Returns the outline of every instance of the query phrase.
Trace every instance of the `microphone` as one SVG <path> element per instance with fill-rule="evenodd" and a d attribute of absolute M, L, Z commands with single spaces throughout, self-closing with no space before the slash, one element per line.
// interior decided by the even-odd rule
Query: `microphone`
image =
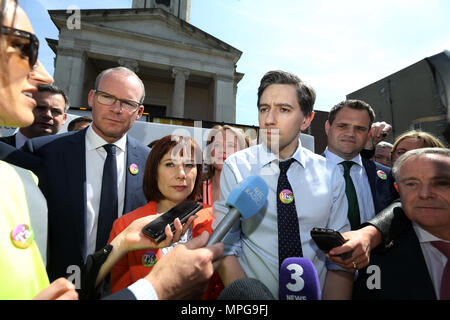
<path fill-rule="evenodd" d="M 275 300 L 274 297 L 270 291 L 263 283 L 256 279 L 250 278 L 241 278 L 236 280 L 226 287 L 224 289 L 219 296 L 217 300 Z"/>
<path fill-rule="evenodd" d="M 319 278 L 315 267 L 309 259 L 301 257 L 291 257 L 285 259 L 282 264 L 280 270 L 279 284 L 280 300 L 321 300 L 321 292 Z"/>
<path fill-rule="evenodd" d="M 214 230 L 208 241 L 207 246 L 214 244 L 221 241 L 232 226 L 239 218 L 241 215 L 243 220 L 247 219 L 251 217 L 262 208 L 266 201 L 268 192 L 268 187 L 265 181 L 260 176 L 250 176 L 239 183 L 230 193 L 225 204 L 231 207 L 229 211 Z"/>

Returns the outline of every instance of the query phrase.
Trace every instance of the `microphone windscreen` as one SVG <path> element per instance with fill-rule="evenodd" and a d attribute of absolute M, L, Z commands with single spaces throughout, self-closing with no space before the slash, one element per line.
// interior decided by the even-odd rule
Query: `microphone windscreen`
<path fill-rule="evenodd" d="M 275 300 L 272 294 L 268 288 L 260 281 L 256 279 L 250 278 L 241 278 L 236 280 L 226 287 L 224 289 L 219 296 L 217 300 Z"/>
<path fill-rule="evenodd" d="M 321 300 L 321 292 L 319 278 L 315 267 L 311 261 L 308 258 L 292 257 L 284 260 L 281 266 L 280 271 L 279 283 L 280 295 L 280 300 Z"/>
<path fill-rule="evenodd" d="M 257 176 L 250 176 L 244 180 L 239 183 L 230 193 L 227 198 L 226 203 L 227 205 L 235 208 L 241 213 L 242 219 L 246 219 L 252 216 L 262 208 L 266 201 L 268 192 L 268 187 L 265 181 L 261 177 Z"/>

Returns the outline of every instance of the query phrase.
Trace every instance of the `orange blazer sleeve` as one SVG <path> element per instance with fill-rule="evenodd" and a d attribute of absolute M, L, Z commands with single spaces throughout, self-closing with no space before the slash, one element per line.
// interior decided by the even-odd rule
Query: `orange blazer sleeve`
<path fill-rule="evenodd" d="M 131 278 L 129 265 L 128 258 L 128 254 L 124 254 L 126 255 L 116 263 L 111 270 L 110 274 L 111 278 L 111 293 L 114 293 L 123 289 L 127 287 L 131 282 Z M 110 242 L 127 227 L 123 219 L 117 219 L 114 223 L 110 235 L 109 242 Z"/>

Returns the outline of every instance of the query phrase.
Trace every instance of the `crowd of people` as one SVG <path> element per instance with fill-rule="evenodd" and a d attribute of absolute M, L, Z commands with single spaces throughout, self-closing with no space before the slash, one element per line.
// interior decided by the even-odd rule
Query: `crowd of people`
<path fill-rule="evenodd" d="M 39 43 L 26 14 L 14 0 L 0 0 L 2 32 L 0 36 L 0 125 L 21 127 L 14 136 L 0 138 L 0 228 L 1 232 L 0 299 L 217 299 L 226 288 L 242 278 L 255 278 L 276 299 L 280 299 L 279 280 L 281 264 L 289 257 L 308 257 L 317 271 L 323 299 L 450 299 L 450 153 L 441 141 L 429 133 L 411 130 L 397 137 L 392 145 L 384 141 L 393 127 L 385 122 L 377 122 L 372 107 L 362 100 L 345 100 L 332 107 L 324 127 L 328 142 L 326 150 L 319 156 L 301 145 L 300 133 L 309 127 L 314 118 L 315 90 L 293 73 L 278 70 L 266 72 L 258 89 L 257 104 L 261 143 L 252 145 L 242 130 L 228 125 L 212 127 L 203 152 L 193 138 L 173 135 L 163 137 L 146 145 L 126 134 L 143 113 L 146 90 L 142 81 L 134 72 L 124 67 L 111 68 L 100 72 L 88 97 L 93 119 L 82 117 L 70 123 L 68 133 L 58 133 L 66 121 L 69 102 L 65 92 L 53 84 L 53 79 L 38 60 Z M 256 215 L 234 223 L 222 242 L 207 246 L 209 236 L 230 210 L 227 199 L 243 180 L 254 175 L 262 177 L 269 187 L 266 203 Z M 178 218 L 164 229 L 165 240 L 158 242 L 145 236 L 141 228 L 186 200 L 198 201 L 204 207 L 183 224 Z M 312 228 L 334 229 L 342 234 L 346 242 L 328 252 L 322 252 L 309 234 Z M 367 285 L 372 265 L 380 267 L 382 283 L 374 288 Z"/>

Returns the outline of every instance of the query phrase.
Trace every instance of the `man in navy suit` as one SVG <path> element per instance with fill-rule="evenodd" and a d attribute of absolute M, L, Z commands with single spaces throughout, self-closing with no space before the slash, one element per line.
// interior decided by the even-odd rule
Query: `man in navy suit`
<path fill-rule="evenodd" d="M 360 270 L 360 276 L 354 285 L 354 299 L 399 299 L 403 300 L 416 299 L 422 300 L 431 299 L 450 300 L 450 294 L 450 150 L 441 148 L 422 148 L 407 152 L 394 163 L 393 172 L 399 190 L 401 201 L 393 210 L 395 214 L 405 214 L 408 219 L 408 224 L 396 238 L 390 251 L 373 249 L 370 259 L 370 263 L 367 269 Z"/>
<path fill-rule="evenodd" d="M 97 78 L 94 89 L 89 92 L 88 102 L 92 110 L 93 124 L 84 130 L 51 136 L 41 137 L 29 140 L 22 149 L 35 155 L 42 159 L 44 164 L 45 184 L 43 192 L 48 202 L 49 220 L 48 259 L 47 268 L 50 280 L 69 276 L 73 266 L 82 266 L 87 256 L 96 250 L 97 225 L 104 163 L 106 158 L 106 150 L 101 146 L 112 143 L 116 146 L 118 194 L 118 208 L 117 217 L 148 203 L 142 191 L 143 174 L 146 160 L 150 149 L 126 134 L 136 120 L 141 117 L 144 109 L 142 103 L 145 96 L 144 85 L 137 75 L 127 68 L 119 67 L 103 71 Z"/>
<path fill-rule="evenodd" d="M 327 158 L 327 161 L 331 161 L 342 167 L 342 161 L 352 161 L 353 165 L 350 169 L 350 173 L 356 192 L 359 209 L 360 219 L 360 224 L 372 218 L 379 212 L 392 203 L 398 196 L 394 186 L 390 168 L 364 158 L 359 155 L 366 144 L 375 116 L 373 109 L 365 102 L 358 100 L 348 100 L 340 103 L 333 107 L 330 111 L 328 119 L 325 124 L 325 129 L 328 139 L 328 145 L 323 155 Z"/>

